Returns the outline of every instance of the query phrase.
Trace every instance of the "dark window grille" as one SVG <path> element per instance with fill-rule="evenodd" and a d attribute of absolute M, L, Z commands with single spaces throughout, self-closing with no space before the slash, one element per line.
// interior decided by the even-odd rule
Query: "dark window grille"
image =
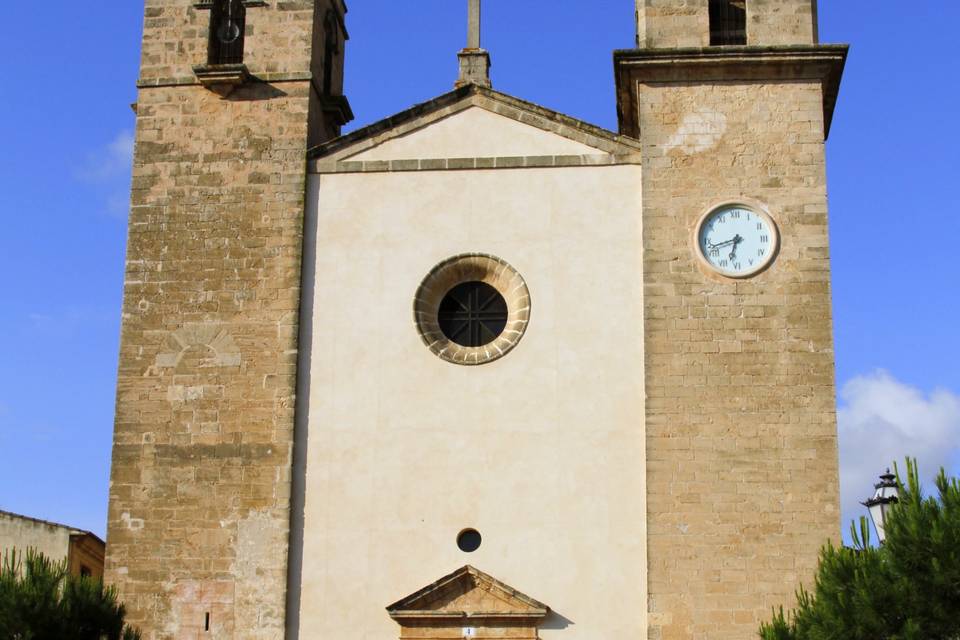
<path fill-rule="evenodd" d="M 324 34 L 325 38 L 324 51 L 324 63 L 323 94 L 327 96 L 332 95 L 333 85 L 333 76 L 334 64 L 336 57 L 339 52 L 338 29 L 337 19 L 333 11 L 329 10 L 326 14 L 324 24 Z"/>
<path fill-rule="evenodd" d="M 492 286 L 483 282 L 473 281 L 463 283 L 450 290 L 441 302 L 438 313 L 438 322 L 442 332 L 450 340 L 462 346 L 477 347 L 485 345 L 495 340 L 505 329 L 508 317 L 508 306 L 502 295 Z"/>
<path fill-rule="evenodd" d="M 735 45 L 747 45 L 746 22 L 746 0 L 710 0 L 709 4 L 710 20 L 710 44 L 714 46 Z"/>
<path fill-rule="evenodd" d="M 245 7 L 242 0 L 215 0 L 211 8 L 208 56 L 208 63 L 212 65 L 239 64 L 243 62 L 245 27 Z"/>

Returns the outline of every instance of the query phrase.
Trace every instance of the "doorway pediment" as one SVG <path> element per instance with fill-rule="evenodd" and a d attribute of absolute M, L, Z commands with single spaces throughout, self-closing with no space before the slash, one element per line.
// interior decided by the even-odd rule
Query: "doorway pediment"
<path fill-rule="evenodd" d="M 422 636 L 425 629 L 434 629 L 439 637 L 458 637 L 503 637 L 503 631 L 508 628 L 513 632 L 508 635 L 517 638 L 536 638 L 538 626 L 550 612 L 549 607 L 485 573 L 467 565 L 387 607 L 388 614 L 404 628 L 400 638 Z"/>

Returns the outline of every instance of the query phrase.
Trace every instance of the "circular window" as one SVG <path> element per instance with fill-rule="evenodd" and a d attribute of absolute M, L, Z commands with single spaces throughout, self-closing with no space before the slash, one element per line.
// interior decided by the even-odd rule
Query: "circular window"
<path fill-rule="evenodd" d="M 474 365 L 486 363 L 502 357 L 518 343 L 526 328 L 530 314 L 530 297 L 525 282 L 518 272 L 501 259 L 485 254 L 465 254 L 448 259 L 435 267 L 421 283 L 414 300 L 414 313 L 416 325 L 424 342 L 430 350 L 443 359 L 457 364 Z"/>
<path fill-rule="evenodd" d="M 482 538 L 479 532 L 473 529 L 466 529 L 458 534 L 457 539 L 457 545 L 460 550 L 469 553 L 476 551 L 481 546 Z"/>
<path fill-rule="evenodd" d="M 502 295 L 495 288 L 484 282 L 472 281 L 460 284 L 452 288 L 441 301 L 438 313 L 438 323 L 442 332 L 450 340 L 465 347 L 478 347 L 488 344 L 501 335 L 506 325 L 508 317 L 507 304 Z"/>

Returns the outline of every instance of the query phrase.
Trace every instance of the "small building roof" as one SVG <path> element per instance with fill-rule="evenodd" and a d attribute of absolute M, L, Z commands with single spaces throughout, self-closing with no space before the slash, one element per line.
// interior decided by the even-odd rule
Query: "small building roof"
<path fill-rule="evenodd" d="M 53 527 L 69 530 L 70 535 L 90 536 L 101 544 L 106 544 L 101 538 L 92 532 L 67 525 L 11 512 L 0 509 L 0 517 L 6 517 L 16 519 L 24 520 Z"/>

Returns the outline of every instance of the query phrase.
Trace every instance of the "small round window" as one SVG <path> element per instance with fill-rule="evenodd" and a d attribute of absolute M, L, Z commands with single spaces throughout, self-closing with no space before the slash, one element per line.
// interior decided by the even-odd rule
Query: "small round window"
<path fill-rule="evenodd" d="M 482 538 L 480 533 L 474 529 L 467 529 L 459 533 L 457 540 L 457 545 L 460 550 L 467 553 L 471 553 L 477 550 L 481 546 Z"/>
<path fill-rule="evenodd" d="M 465 254 L 450 258 L 439 264 L 425 277 L 418 290 L 414 302 L 414 316 L 417 327 L 424 342 L 430 350 L 443 359 L 457 364 L 476 365 L 496 360 L 508 352 L 519 342 L 530 319 L 530 297 L 526 284 L 518 272 L 501 259 L 485 254 Z"/>

